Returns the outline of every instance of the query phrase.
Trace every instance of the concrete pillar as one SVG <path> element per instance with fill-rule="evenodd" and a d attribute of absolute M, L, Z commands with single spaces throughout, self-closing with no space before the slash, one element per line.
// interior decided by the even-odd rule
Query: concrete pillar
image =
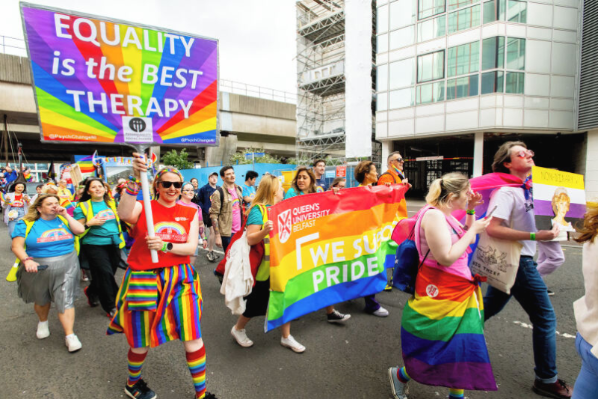
<path fill-rule="evenodd" d="M 473 177 L 477 177 L 483 175 L 483 157 L 484 149 L 483 151 L 484 139 L 484 132 L 476 132 L 474 140 L 473 171 Z"/>
<path fill-rule="evenodd" d="M 586 199 L 589 201 L 598 201 L 598 129 L 594 130 L 590 130 L 587 134 L 587 143 L 585 179 Z"/>
<path fill-rule="evenodd" d="M 382 172 L 386 171 L 387 167 L 387 159 L 390 153 L 393 152 L 393 141 L 389 140 L 390 141 L 382 141 L 382 151 L 381 168 Z"/>

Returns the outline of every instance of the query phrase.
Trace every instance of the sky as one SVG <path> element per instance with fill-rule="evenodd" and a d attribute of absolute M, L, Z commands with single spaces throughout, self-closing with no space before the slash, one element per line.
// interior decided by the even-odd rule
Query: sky
<path fill-rule="evenodd" d="M 295 0 L 36 0 L 37 4 L 149 25 L 219 39 L 219 47 L 220 79 L 243 83 L 292 93 L 296 93 L 296 43 Z M 0 0 L 0 35 L 23 38 L 22 25 L 18 0 Z"/>

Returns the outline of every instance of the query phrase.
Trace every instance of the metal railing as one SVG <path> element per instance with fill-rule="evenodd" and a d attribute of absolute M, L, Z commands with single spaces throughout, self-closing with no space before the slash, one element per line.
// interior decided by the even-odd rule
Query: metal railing
<path fill-rule="evenodd" d="M 225 92 L 266 99 L 288 103 L 297 104 L 297 94 L 248 84 L 222 79 L 220 79 L 220 90 Z M 0 53 L 27 57 L 27 52 L 24 40 L 8 36 L 0 35 Z"/>
<path fill-rule="evenodd" d="M 25 40 L 8 36 L 0 35 L 0 53 L 20 56 L 27 57 L 27 51 L 25 45 Z"/>

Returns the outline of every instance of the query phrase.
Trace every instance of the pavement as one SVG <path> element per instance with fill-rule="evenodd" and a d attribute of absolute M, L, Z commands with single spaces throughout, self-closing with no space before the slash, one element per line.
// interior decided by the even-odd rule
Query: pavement
<path fill-rule="evenodd" d="M 256 345 L 247 349 L 238 346 L 229 333 L 236 319 L 224 305 L 218 282 L 211 272 L 214 266 L 201 255 L 196 263 L 204 298 L 202 331 L 207 353 L 207 388 L 221 399 L 254 398 L 391 398 L 387 372 L 388 367 L 402 364 L 400 346 L 400 319 L 408 295 L 397 291 L 379 293 L 376 298 L 391 312 L 388 318 L 379 318 L 363 313 L 363 300 L 359 299 L 336 305 L 338 310 L 353 315 L 344 326 L 327 324 L 324 311 L 315 312 L 292 322 L 292 335 L 308 348 L 304 354 L 296 354 L 280 345 L 280 332 L 263 333 L 264 318 L 252 319 L 246 331 Z M 64 336 L 54 309 L 50 313 L 50 337 L 39 341 L 35 335 L 37 320 L 32 304 L 24 304 L 17 294 L 17 284 L 3 280 L 15 258 L 10 251 L 7 230 L 3 225 L 0 229 L 0 267 L 4 274 L 0 282 L 0 338 L 0 398 L 42 398 L 47 399 L 70 398 L 124 398 L 123 388 L 127 374 L 127 346 L 125 336 L 105 336 L 108 320 L 100 308 L 89 308 L 83 296 L 77 300 L 75 331 L 83 345 L 82 351 L 69 354 L 64 344 Z M 495 392 L 466 392 L 466 397 L 473 399 L 508 399 L 541 398 L 531 391 L 534 375 L 533 369 L 532 332 L 529 319 L 517 302 L 513 299 L 501 313 L 486 323 L 486 339 L 499 390 Z M 576 330 L 572 303 L 584 294 L 581 270 L 581 248 L 565 247 L 566 263 L 546 279 L 548 286 L 557 294 L 551 298 L 558 319 L 557 360 L 560 377 L 573 384 L 581 364 L 574 345 Z M 143 370 L 143 377 L 161 399 L 194 398 L 193 387 L 181 343 L 176 341 L 151 350 Z M 421 385 L 411 382 L 409 399 L 446 398 L 448 389 Z M 118 281 L 122 280 L 122 271 L 118 272 Z"/>

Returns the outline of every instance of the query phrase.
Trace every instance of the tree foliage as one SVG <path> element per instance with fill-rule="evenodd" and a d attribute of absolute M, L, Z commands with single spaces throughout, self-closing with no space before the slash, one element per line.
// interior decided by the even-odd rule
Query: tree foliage
<path fill-rule="evenodd" d="M 259 157 L 255 157 L 255 163 L 263 163 L 274 164 L 281 163 L 280 159 L 276 157 L 266 153 L 263 148 L 249 148 L 242 151 L 236 153 L 231 156 L 230 161 L 230 165 L 239 165 L 252 164 L 254 160 L 253 160 L 251 156 L 247 157 L 246 158 L 246 154 L 259 153 L 264 153 L 264 156 Z"/>
<path fill-rule="evenodd" d="M 168 152 L 161 157 L 161 162 L 165 165 L 172 166 L 180 170 L 185 169 L 194 169 L 194 164 L 188 160 L 189 153 L 187 153 L 184 147 L 178 154 L 176 150 L 172 150 Z"/>

